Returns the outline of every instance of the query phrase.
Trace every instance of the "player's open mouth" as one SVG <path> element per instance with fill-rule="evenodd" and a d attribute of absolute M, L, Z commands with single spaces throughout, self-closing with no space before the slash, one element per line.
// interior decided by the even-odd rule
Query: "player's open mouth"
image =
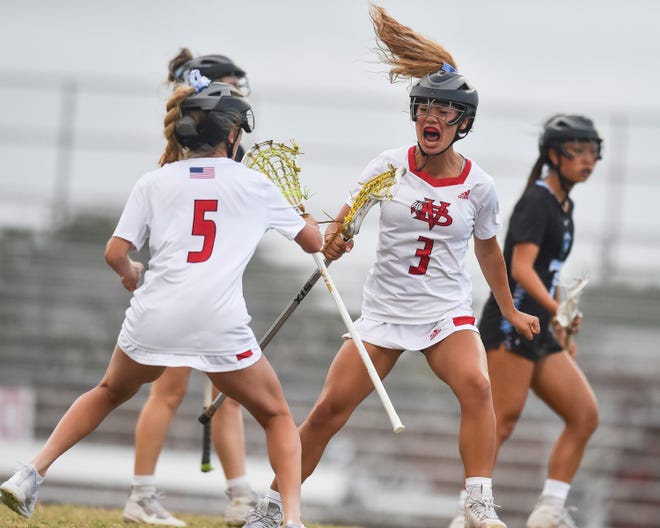
<path fill-rule="evenodd" d="M 423 130 L 423 134 L 425 141 L 432 142 L 436 142 L 440 140 L 440 132 L 436 129 L 432 127 L 425 127 Z"/>

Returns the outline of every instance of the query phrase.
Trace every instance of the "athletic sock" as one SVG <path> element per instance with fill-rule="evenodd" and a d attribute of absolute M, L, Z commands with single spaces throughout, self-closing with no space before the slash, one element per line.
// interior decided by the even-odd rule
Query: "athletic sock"
<path fill-rule="evenodd" d="M 265 493 L 265 498 L 269 500 L 269 502 L 272 502 L 277 504 L 281 511 L 283 509 L 282 504 L 281 497 L 280 493 L 271 489 L 270 489 Z"/>
<path fill-rule="evenodd" d="M 156 493 L 155 480 L 155 475 L 134 475 L 132 483 L 132 493 L 140 497 L 148 497 L 153 495 Z"/>
<path fill-rule="evenodd" d="M 558 504 L 562 507 L 564 506 L 566 499 L 570 490 L 571 484 L 562 481 L 551 479 L 546 479 L 541 496 L 545 498 L 550 498 L 553 502 Z"/>
<path fill-rule="evenodd" d="M 488 498 L 492 497 L 492 479 L 487 477 L 468 477 L 465 482 L 466 494 L 473 498 L 477 499 Z"/>
<path fill-rule="evenodd" d="M 227 479 L 227 490 L 232 498 L 237 497 L 241 497 L 249 495 L 251 491 L 251 487 L 248 480 L 247 475 L 243 475 L 232 479 Z"/>

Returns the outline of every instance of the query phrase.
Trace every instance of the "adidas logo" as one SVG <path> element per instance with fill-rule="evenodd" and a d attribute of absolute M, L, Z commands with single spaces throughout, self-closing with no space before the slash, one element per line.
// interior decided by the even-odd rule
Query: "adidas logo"
<path fill-rule="evenodd" d="M 459 194 L 458 197 L 460 199 L 468 199 L 470 193 L 470 189 L 467 190 Z"/>

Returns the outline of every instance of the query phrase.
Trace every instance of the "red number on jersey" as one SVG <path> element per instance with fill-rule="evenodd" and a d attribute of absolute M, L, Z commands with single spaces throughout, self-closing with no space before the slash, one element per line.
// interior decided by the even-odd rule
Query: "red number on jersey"
<path fill-rule="evenodd" d="M 187 262 L 192 263 L 196 263 L 203 262 L 209 259 L 212 253 L 215 241 L 216 231 L 216 225 L 214 221 L 204 218 L 207 211 L 215 212 L 218 208 L 218 200 L 195 200 L 194 207 L 194 213 L 192 229 L 192 235 L 204 237 L 203 245 L 201 251 L 191 251 L 188 253 Z"/>
<path fill-rule="evenodd" d="M 426 274 L 429 262 L 430 262 L 430 256 L 433 248 L 434 242 L 433 240 L 423 236 L 418 237 L 418 241 L 424 243 L 424 247 L 416 250 L 415 255 L 420 258 L 419 264 L 416 266 L 409 266 L 409 273 L 415 275 L 422 275 Z"/>

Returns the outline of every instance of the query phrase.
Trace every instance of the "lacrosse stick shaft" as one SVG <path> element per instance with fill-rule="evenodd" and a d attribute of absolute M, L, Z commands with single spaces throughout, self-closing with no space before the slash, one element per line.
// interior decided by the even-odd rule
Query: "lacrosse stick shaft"
<path fill-rule="evenodd" d="M 202 447 L 201 470 L 203 472 L 208 472 L 213 469 L 210 462 L 211 452 L 211 429 L 210 422 L 205 422 L 203 429 Z M 212 397 L 212 384 L 209 378 L 205 379 L 204 396 L 204 403 L 205 409 L 211 403 Z"/>
<path fill-rule="evenodd" d="M 294 297 L 280 314 L 263 336 L 258 344 L 263 351 L 271 340 L 282 327 L 291 315 L 300 304 L 321 276 L 321 271 L 316 269 Z M 210 404 L 206 406 L 202 414 L 198 417 L 198 421 L 203 424 L 208 423 L 213 415 L 224 401 L 227 396 L 220 392 Z M 330 265 L 331 261 L 326 259 L 325 266 Z"/>
<path fill-rule="evenodd" d="M 323 260 L 321 253 L 314 253 L 313 256 L 321 275 L 323 276 L 325 283 L 333 298 L 343 320 L 356 346 L 363 363 L 389 418 L 395 433 L 401 433 L 405 428 L 395 410 L 380 378 L 356 329 L 341 297 L 331 277 Z"/>

